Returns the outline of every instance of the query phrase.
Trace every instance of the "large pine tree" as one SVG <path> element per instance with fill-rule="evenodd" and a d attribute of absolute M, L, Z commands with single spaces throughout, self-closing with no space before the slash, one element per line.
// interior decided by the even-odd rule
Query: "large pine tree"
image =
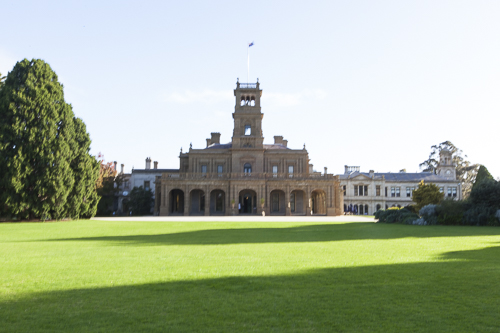
<path fill-rule="evenodd" d="M 0 92 L 0 214 L 7 218 L 30 219 L 53 219 L 87 217 L 95 215 L 98 198 L 95 187 L 98 174 L 98 163 L 94 157 L 89 154 L 91 141 L 82 120 L 74 116 L 71 105 L 64 101 L 63 86 L 58 81 L 57 76 L 47 63 L 41 60 L 24 60 L 16 64 L 8 75 Z"/>

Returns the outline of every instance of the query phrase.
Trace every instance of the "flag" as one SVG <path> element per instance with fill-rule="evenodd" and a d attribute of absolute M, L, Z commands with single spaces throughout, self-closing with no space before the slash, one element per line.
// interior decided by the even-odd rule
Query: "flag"
<path fill-rule="evenodd" d="M 248 46 L 250 47 L 254 45 L 254 42 L 251 42 Z"/>

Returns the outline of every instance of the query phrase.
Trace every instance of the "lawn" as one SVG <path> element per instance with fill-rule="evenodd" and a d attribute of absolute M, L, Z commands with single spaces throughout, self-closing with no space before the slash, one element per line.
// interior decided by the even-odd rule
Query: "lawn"
<path fill-rule="evenodd" d="M 397 332 L 500 332 L 500 228 L 391 225 L 370 223 L 355 223 L 169 222 L 76 221 L 56 223 L 0 223 L 0 332 L 330 332 L 334 331 Z"/>

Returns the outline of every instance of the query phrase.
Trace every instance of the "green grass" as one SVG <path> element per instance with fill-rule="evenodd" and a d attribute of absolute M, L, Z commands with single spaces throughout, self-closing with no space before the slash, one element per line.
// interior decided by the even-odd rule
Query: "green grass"
<path fill-rule="evenodd" d="M 379 332 L 500 332 L 500 228 L 391 225 L 368 223 L 207 223 L 74 221 L 59 223 L 0 224 L 0 332 L 330 332 L 334 331 Z"/>

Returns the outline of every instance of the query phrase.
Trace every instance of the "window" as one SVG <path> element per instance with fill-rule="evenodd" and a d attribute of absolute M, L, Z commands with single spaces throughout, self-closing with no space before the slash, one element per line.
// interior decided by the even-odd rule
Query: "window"
<path fill-rule="evenodd" d="M 150 188 L 150 181 L 144 181 L 144 188 L 145 190 L 149 190 Z"/>
<path fill-rule="evenodd" d="M 454 187 L 452 189 L 452 195 L 453 197 L 457 197 L 457 189 L 458 188 Z"/>
<path fill-rule="evenodd" d="M 222 165 L 218 165 L 217 167 L 217 171 L 219 174 L 223 172 L 223 166 Z"/>
<path fill-rule="evenodd" d="M 380 196 L 380 188 L 381 190 L 380 186 L 381 185 L 376 185 L 376 196 Z"/>
<path fill-rule="evenodd" d="M 389 196 L 388 195 L 388 189 L 389 188 L 385 187 L 385 197 Z"/>
<path fill-rule="evenodd" d="M 412 197 L 412 194 L 415 189 L 415 187 L 406 187 L 406 196 L 408 197 Z"/>
<path fill-rule="evenodd" d="M 294 211 L 295 213 L 295 193 L 291 193 L 290 196 L 290 206 L 292 214 Z"/>
<path fill-rule="evenodd" d="M 344 185 L 343 188 L 343 195 L 346 196 L 346 185 Z"/>
<path fill-rule="evenodd" d="M 453 196 L 452 195 L 452 188 L 450 187 L 449 186 L 447 190 L 448 196 L 449 197 Z"/>
<path fill-rule="evenodd" d="M 396 196 L 395 193 L 395 187 L 391 187 L 391 197 L 395 197 Z"/>
<path fill-rule="evenodd" d="M 396 197 L 400 197 L 400 187 L 396 187 Z"/>
<path fill-rule="evenodd" d="M 248 163 L 247 162 L 244 166 L 244 173 L 247 174 L 251 174 L 252 170 L 252 168 L 250 164 Z"/>
<path fill-rule="evenodd" d="M 124 189 L 129 189 L 129 185 L 130 187 L 129 183 L 129 182 L 130 181 L 126 180 L 124 182 Z"/>
<path fill-rule="evenodd" d="M 444 187 L 440 187 L 439 190 L 441 193 L 444 193 Z"/>
<path fill-rule="evenodd" d="M 368 215 L 368 205 L 365 205 L 365 215 Z"/>
<path fill-rule="evenodd" d="M 357 186 L 354 186 L 354 195 L 357 196 L 367 196 L 368 194 L 368 186 L 358 185 L 360 186 L 355 185 Z"/>
<path fill-rule="evenodd" d="M 276 165 L 274 165 L 272 166 L 273 178 L 277 178 L 278 168 L 278 166 Z"/>
<path fill-rule="evenodd" d="M 292 178 L 293 177 L 294 167 L 295 166 L 291 165 L 288 167 L 289 178 Z"/>
<path fill-rule="evenodd" d="M 207 166 L 205 165 L 201 165 L 201 172 L 202 174 L 206 174 L 207 172 Z"/>
<path fill-rule="evenodd" d="M 249 125 L 245 125 L 245 135 L 247 136 L 251 135 L 251 126 Z"/>

